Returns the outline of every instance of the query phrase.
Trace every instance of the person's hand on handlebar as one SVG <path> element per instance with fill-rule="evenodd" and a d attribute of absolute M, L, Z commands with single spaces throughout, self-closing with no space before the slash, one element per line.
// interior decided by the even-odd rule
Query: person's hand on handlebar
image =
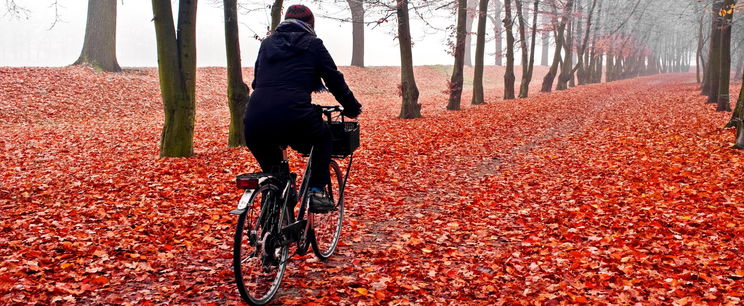
<path fill-rule="evenodd" d="M 346 107 L 341 111 L 341 115 L 354 119 L 358 117 L 361 114 L 362 110 L 361 104 L 357 104 L 351 107 Z"/>

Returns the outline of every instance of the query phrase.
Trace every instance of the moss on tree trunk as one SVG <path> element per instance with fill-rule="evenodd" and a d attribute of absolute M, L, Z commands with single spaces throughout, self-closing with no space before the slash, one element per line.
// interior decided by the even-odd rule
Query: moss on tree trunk
<path fill-rule="evenodd" d="M 249 88 L 245 83 L 242 76 L 242 66 L 240 52 L 238 21 L 237 10 L 237 0 L 224 0 L 225 33 L 227 65 L 227 89 L 228 105 L 230 113 L 230 121 L 228 139 L 228 147 L 245 146 L 245 141 L 243 123 L 243 115 L 249 99 Z"/>
<path fill-rule="evenodd" d="M 185 157 L 193 154 L 193 137 L 195 117 L 196 36 L 195 32 L 197 0 L 180 0 L 179 7 L 177 33 L 173 21 L 172 9 L 170 1 L 152 0 L 157 45 L 158 61 L 161 95 L 164 105 L 165 117 L 161 138 L 160 153 L 161 157 Z"/>

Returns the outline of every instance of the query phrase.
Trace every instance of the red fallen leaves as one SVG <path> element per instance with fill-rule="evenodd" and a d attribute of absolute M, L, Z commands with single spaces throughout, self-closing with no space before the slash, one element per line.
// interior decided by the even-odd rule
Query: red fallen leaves
<path fill-rule="evenodd" d="M 705 106 L 690 75 L 666 75 L 581 87 L 516 101 L 488 100 L 489 104 L 456 112 L 445 111 L 447 73 L 440 68 L 416 67 L 424 118 L 406 121 L 392 119 L 398 114 L 397 68 L 342 68 L 364 105 L 362 149 L 358 153 L 349 187 L 347 220 L 338 254 L 325 264 L 309 255 L 292 261 L 276 302 L 289 304 L 414 303 L 639 303 L 739 303 L 744 291 L 742 205 L 742 153 L 728 149 L 732 133 L 718 129 L 728 117 Z M 82 68 L 0 68 L 0 210 L 0 294 L 2 303 L 198 303 L 235 304 L 241 301 L 232 283 L 231 246 L 234 218 L 227 214 L 239 196 L 232 184 L 234 175 L 258 169 L 245 149 L 225 149 L 228 113 L 224 100 L 224 68 L 199 68 L 196 156 L 186 159 L 157 159 L 162 114 L 154 69 L 101 75 Z M 486 73 L 487 95 L 497 96 L 500 73 L 491 68 Z M 329 102 L 331 95 L 321 95 L 315 100 Z"/>

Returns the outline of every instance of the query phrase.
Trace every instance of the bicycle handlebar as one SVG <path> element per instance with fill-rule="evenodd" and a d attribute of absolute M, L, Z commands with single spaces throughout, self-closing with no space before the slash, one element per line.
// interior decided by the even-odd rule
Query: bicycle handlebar
<path fill-rule="evenodd" d="M 319 105 L 320 108 L 324 114 L 330 114 L 334 112 L 341 112 L 345 109 L 342 107 L 337 105 L 333 106 L 329 106 Z"/>

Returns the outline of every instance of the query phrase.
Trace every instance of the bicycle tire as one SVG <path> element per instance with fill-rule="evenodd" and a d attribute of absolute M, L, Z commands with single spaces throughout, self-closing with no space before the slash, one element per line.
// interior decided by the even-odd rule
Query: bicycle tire
<path fill-rule="evenodd" d="M 234 239 L 233 262 L 236 284 L 239 292 L 244 301 L 251 305 L 262 305 L 267 303 L 274 297 L 280 286 L 282 278 L 285 272 L 288 259 L 288 243 L 278 247 L 268 247 L 273 251 L 270 256 L 265 250 L 264 245 L 277 243 L 274 237 L 276 232 L 280 231 L 282 224 L 286 224 L 286 209 L 279 205 L 279 189 L 276 185 L 269 183 L 261 186 L 254 192 L 249 201 L 246 211 L 239 216 Z M 260 286 L 268 281 L 268 286 Z M 256 263 L 257 267 L 250 267 Z M 251 270 L 257 268 L 257 272 Z"/>
<path fill-rule="evenodd" d="M 343 178 L 342 173 L 338 164 L 335 160 L 331 160 L 330 166 L 331 182 L 326 187 L 326 191 L 328 195 L 333 201 L 336 207 L 334 211 L 322 214 L 310 214 L 312 221 L 312 232 L 309 238 L 315 255 L 321 260 L 326 260 L 334 253 L 339 241 L 343 222 L 344 204 L 340 196 L 343 186 Z"/>

